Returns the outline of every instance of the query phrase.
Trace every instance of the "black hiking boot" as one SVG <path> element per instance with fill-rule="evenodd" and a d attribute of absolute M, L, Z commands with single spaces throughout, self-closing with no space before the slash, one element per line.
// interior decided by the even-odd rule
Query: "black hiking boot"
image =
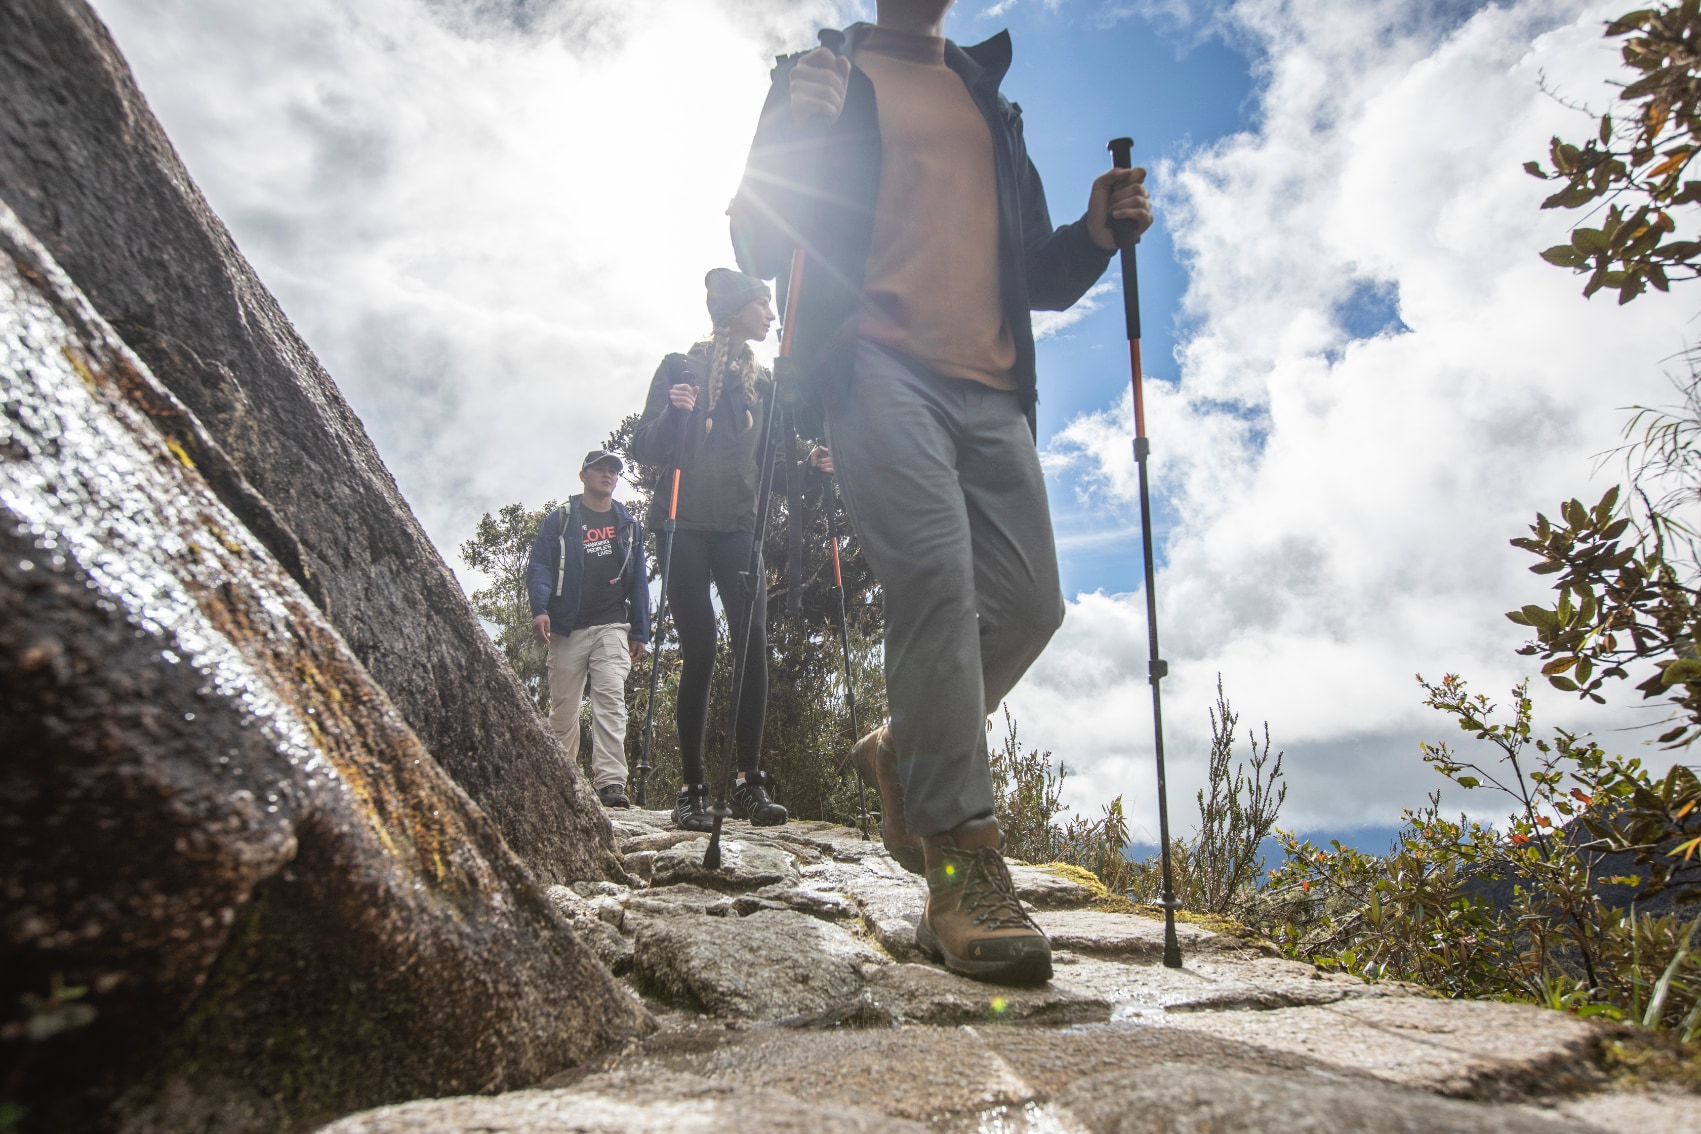
<path fill-rule="evenodd" d="M 765 786 L 769 781 L 766 773 L 750 772 L 744 780 L 735 784 L 730 801 L 733 819 L 746 819 L 754 826 L 761 827 L 782 825 L 788 821 L 787 809 L 769 799 Z"/>
<path fill-rule="evenodd" d="M 713 818 L 708 809 L 708 786 L 703 784 L 684 785 L 678 794 L 672 816 L 674 826 L 682 830 L 707 833 L 713 830 Z"/>
<path fill-rule="evenodd" d="M 629 809 L 631 805 L 622 785 L 617 783 L 607 785 L 597 790 L 598 797 L 603 806 L 610 808 Z"/>

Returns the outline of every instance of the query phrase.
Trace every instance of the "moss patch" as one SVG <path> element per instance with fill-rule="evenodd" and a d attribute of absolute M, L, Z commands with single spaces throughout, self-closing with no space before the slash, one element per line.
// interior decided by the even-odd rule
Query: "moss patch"
<path fill-rule="evenodd" d="M 1037 864 L 1037 868 L 1087 888 L 1092 893 L 1094 902 L 1110 898 L 1109 891 L 1100 879 L 1090 871 L 1077 865 L 1060 862 L 1051 862 L 1042 864 Z"/>
<path fill-rule="evenodd" d="M 1701 1094 L 1701 1044 L 1683 1045 L 1672 1032 L 1632 1028 L 1603 1042 L 1602 1063 L 1606 1071 L 1615 1081 L 1628 1086 L 1663 1085 Z"/>

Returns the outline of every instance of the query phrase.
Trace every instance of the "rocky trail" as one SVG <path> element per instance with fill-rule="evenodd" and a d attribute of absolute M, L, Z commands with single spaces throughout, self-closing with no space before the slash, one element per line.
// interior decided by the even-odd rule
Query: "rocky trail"
<path fill-rule="evenodd" d="M 195 186 L 88 0 L 0 0 L 0 690 L 0 1132 L 71 1134 L 472 1134 L 906 1131 L 1238 1132 L 1701 1131 L 1696 1096 L 1636 1088 L 1607 1058 L 1624 1030 L 1522 1005 L 1438 1000 L 1415 988 L 1322 974 L 1247 940 L 1183 925 L 1184 968 L 1161 966 L 1161 927 L 1062 869 L 1017 867 L 1018 888 L 1055 943 L 1055 978 L 1042 988 L 1005 989 L 953 976 L 913 953 L 925 887 L 854 830 L 805 821 L 762 831 L 731 823 L 722 870 L 702 870 L 705 837 L 672 830 L 664 812 L 605 812 L 546 729 L 340 393 Z"/>
<path fill-rule="evenodd" d="M 912 938 L 925 886 L 855 830 L 804 821 L 765 831 L 729 823 L 722 869 L 703 870 L 704 836 L 673 830 L 664 812 L 613 812 L 614 835 L 634 885 L 594 882 L 548 888 L 575 931 L 655 1015 L 656 1031 L 528 1091 L 407 1103 L 354 1115 L 325 1127 L 322 1134 L 542 1134 L 546 1131 L 1125 1131 L 1701 1131 L 1701 1110 L 1688 1095 L 1631 1092 L 1612 1085 L 1599 1060 L 1608 1029 L 1531 1006 L 1438 1000 L 1411 986 L 1367 983 L 1280 958 L 1266 946 L 1182 924 L 1183 969 L 1161 966 L 1162 922 L 1114 909 L 1064 869 L 1014 866 L 1019 891 L 1055 944 L 1055 977 L 1041 988 L 1007 989 L 957 977 L 916 955 Z"/>

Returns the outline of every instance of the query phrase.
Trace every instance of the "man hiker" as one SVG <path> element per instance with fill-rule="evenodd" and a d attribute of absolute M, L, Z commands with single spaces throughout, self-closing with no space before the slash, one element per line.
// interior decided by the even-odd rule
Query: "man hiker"
<path fill-rule="evenodd" d="M 535 638 L 547 648 L 551 728 L 564 747 L 569 761 L 576 761 L 580 743 L 580 706 L 589 677 L 593 740 L 591 762 L 592 783 L 605 807 L 629 808 L 625 787 L 628 774 L 624 748 L 627 714 L 625 683 L 631 665 L 643 656 L 650 637 L 650 604 L 641 526 L 613 494 L 624 465 L 617 455 L 596 449 L 585 456 L 579 475 L 584 491 L 546 516 L 531 550 L 527 581 Z"/>
<path fill-rule="evenodd" d="M 926 875 L 930 894 L 916 935 L 919 948 L 954 971 L 1009 984 L 1045 981 L 1051 974 L 1050 943 L 1022 908 L 1002 856 L 986 747 L 985 715 L 1012 689 L 1060 624 L 1064 610 L 1045 489 L 1034 436 L 1035 368 L 1030 309 L 1067 310 L 1098 280 L 1114 253 L 1113 218 L 1143 231 L 1152 221 L 1142 170 L 1110 170 L 1093 181 L 1082 218 L 1054 230 L 1039 176 L 1027 157 L 1019 109 L 998 92 L 1012 55 L 1007 32 L 965 49 L 943 38 L 941 25 L 952 0 L 877 0 L 877 22 L 822 35 L 828 46 L 779 61 L 740 188 L 730 210 L 733 241 L 742 270 L 762 278 L 785 275 L 795 247 L 805 252 L 792 348 L 801 377 L 820 400 L 841 490 L 864 552 L 884 589 L 889 723 L 858 742 L 852 759 L 880 792 L 883 841 L 904 867 Z"/>

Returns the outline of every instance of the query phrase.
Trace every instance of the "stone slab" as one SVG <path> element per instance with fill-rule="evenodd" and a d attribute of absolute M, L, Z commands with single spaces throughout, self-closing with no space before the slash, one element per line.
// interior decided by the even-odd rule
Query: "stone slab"
<path fill-rule="evenodd" d="M 760 910 L 747 917 L 682 917 L 649 919 L 639 926 L 635 942 L 634 973 L 646 991 L 722 1018 L 771 1020 L 817 1014 L 854 1000 L 864 986 L 863 966 L 886 963 L 877 952 L 839 926 L 789 910 Z"/>
<path fill-rule="evenodd" d="M 798 884 L 800 877 L 793 856 L 786 851 L 765 843 L 723 835 L 721 865 L 714 871 L 703 867 L 703 859 L 710 840 L 700 835 L 657 852 L 652 865 L 651 888 L 687 884 L 723 891 L 748 891 L 778 884 Z"/>
<path fill-rule="evenodd" d="M 1100 910 L 1070 909 L 1037 911 L 1034 918 L 1051 938 L 1054 947 L 1074 952 L 1116 956 L 1145 960 L 1161 960 L 1164 946 L 1164 924 L 1161 920 Z M 1214 934 L 1195 925 L 1177 924 L 1177 937 L 1184 956 L 1204 950 L 1247 949 L 1248 943 Z"/>
<path fill-rule="evenodd" d="M 1522 1134 L 1598 1134 L 1599 1128 L 1572 1117 L 1534 1114 L 1520 1107 L 1474 1104 L 1317 1071 L 1275 1076 L 1240 1068 L 1212 1067 L 1186 1063 L 1168 1063 L 1089 1077 L 1071 1085 L 1041 1111 L 1061 1128 L 1099 1134 L 1170 1134 L 1177 1131 L 1208 1131 L 1212 1134 L 1262 1134 L 1279 1131 L 1303 1131 L 1307 1134 Z"/>
<path fill-rule="evenodd" d="M 676 1075 L 659 1077 L 632 1073 L 590 1080 L 576 1089 L 519 1091 L 491 1097 L 475 1096 L 420 1101 L 354 1114 L 322 1128 L 320 1134 L 638 1134 L 751 1134 L 925 1134 L 927 1128 L 856 1106 L 810 1104 L 774 1091 Z"/>
<path fill-rule="evenodd" d="M 1364 1072 L 1383 1080 L 1450 1096 L 1487 1099 L 1518 1099 L 1588 1092 L 1605 1084 L 1594 1058 L 1606 1031 L 1594 1024 L 1534 1006 L 1480 1001 L 1449 1000 L 1409 995 L 1343 1000 L 1333 1005 L 1258 1011 L 1168 1013 L 1164 1027 L 1210 1033 L 1218 1037 L 1297 1054 L 1330 1067 Z"/>
<path fill-rule="evenodd" d="M 1036 909 L 1078 908 L 1086 905 L 1096 897 L 1095 891 L 1086 885 L 1060 873 L 1041 867 L 1011 864 L 1009 868 L 1019 899 Z"/>

